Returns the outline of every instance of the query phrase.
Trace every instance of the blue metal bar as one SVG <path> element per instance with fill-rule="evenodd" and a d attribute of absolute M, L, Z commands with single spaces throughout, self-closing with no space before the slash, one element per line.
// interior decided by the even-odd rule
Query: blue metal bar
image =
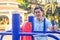
<path fill-rule="evenodd" d="M 16 14 L 12 14 L 12 40 L 21 40 L 18 38 L 20 38 L 19 34 L 20 30 L 20 14 L 14 13 Z"/>
<path fill-rule="evenodd" d="M 12 35 L 12 32 L 0 32 L 0 35 Z"/>
<path fill-rule="evenodd" d="M 41 32 L 43 31 L 39 32 L 21 32 L 17 33 L 20 35 L 37 35 L 44 32 Z M 0 32 L 0 35 L 12 35 L 14 33 L 10 32 Z M 46 34 L 52 33 L 59 34 L 60 34 L 60 31 L 59 33 L 57 32 L 52 32 L 48 31 Z"/>
<path fill-rule="evenodd" d="M 28 16 L 28 22 L 31 22 L 32 28 L 32 33 L 34 30 L 34 16 Z M 32 40 L 34 40 L 34 37 L 32 35 Z"/>
<path fill-rule="evenodd" d="M 52 26 L 54 26 L 55 22 L 56 21 L 52 20 Z"/>
<path fill-rule="evenodd" d="M 1 36 L 0 40 L 2 40 L 5 35 L 1 35 Z M 8 31 L 5 32 L 10 32 L 11 34 L 12 30 L 8 30 Z"/>
<path fill-rule="evenodd" d="M 32 28 L 32 33 L 34 29 L 34 16 L 28 16 L 28 22 L 31 22 Z"/>
<path fill-rule="evenodd" d="M 60 40 L 59 38 L 53 35 L 50 34 L 46 36 L 56 39 L 54 40 Z"/>
<path fill-rule="evenodd" d="M 46 33 L 53 33 L 60 34 L 60 31 L 46 31 Z M 45 33 L 42 31 L 34 31 L 34 33 Z"/>
<path fill-rule="evenodd" d="M 19 36 L 30 36 L 34 35 L 45 36 L 53 37 L 53 38 L 57 39 L 55 35 L 55 38 L 53 34 L 53 36 L 49 36 L 52 35 L 48 33 L 57 33 L 58 35 L 58 32 L 51 32 L 49 31 L 45 34 L 41 34 L 41 35 L 39 34 L 44 32 L 36 32 L 30 33 L 32 32 L 28 33 L 30 32 L 26 33 L 27 32 L 21 32 L 20 31 Z M 12 32 L 0 32 L 0 35 L 12 35 Z M 49 34 L 49 35 L 48 36 L 48 34 Z M 59 38 L 58 37 L 58 39 L 59 39 Z M 2 39 L 1 38 L 1 40 L 2 40 Z"/>
<path fill-rule="evenodd" d="M 19 36 L 27 36 L 38 35 L 42 37 L 45 36 L 51 37 L 57 40 L 58 39 L 59 40 L 59 38 L 53 35 L 46 33 L 48 34 L 44 34 L 36 33 L 30 33 L 23 32 L 19 33 Z M 10 32 L 4 32 L 3 31 L 4 35 L 8 35 L 8 34 L 12 35 L 12 33 Z"/>
<path fill-rule="evenodd" d="M 46 33 L 46 19 L 44 17 L 44 22 L 43 33 Z"/>
<path fill-rule="evenodd" d="M 55 31 L 54 28 L 55 21 L 53 19 L 52 22 L 52 27 L 53 31 Z"/>
<path fill-rule="evenodd" d="M 32 36 L 33 35 L 37 35 L 41 33 L 41 32 L 37 33 L 39 32 L 34 33 L 36 32 L 28 33 L 30 32 L 25 33 L 27 32 L 21 32 L 18 34 L 23 35 L 27 35 L 28 37 L 28 35 Z M 58 34 L 58 32 L 48 32 L 45 34 L 48 34 L 53 33 Z M 43 33 L 44 32 L 42 32 L 42 33 Z M 60 33 L 59 32 L 59 34 L 60 34 Z"/>

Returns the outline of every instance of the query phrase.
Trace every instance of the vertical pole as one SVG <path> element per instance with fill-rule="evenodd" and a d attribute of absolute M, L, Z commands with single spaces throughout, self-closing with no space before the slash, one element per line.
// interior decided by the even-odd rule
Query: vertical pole
<path fill-rule="evenodd" d="M 31 22 L 32 28 L 32 33 L 34 29 L 34 16 L 28 16 L 28 22 Z"/>
<path fill-rule="evenodd" d="M 54 26 L 54 20 L 52 20 L 52 26 Z"/>
<path fill-rule="evenodd" d="M 44 17 L 44 23 L 43 32 L 46 33 L 46 19 Z"/>
<path fill-rule="evenodd" d="M 52 20 L 52 24 L 53 30 L 54 32 L 54 22 L 55 24 L 54 20 Z"/>
<path fill-rule="evenodd" d="M 20 38 L 19 34 L 20 28 L 20 15 L 18 14 L 12 14 L 12 40 L 21 40 L 18 38 Z"/>
<path fill-rule="evenodd" d="M 31 22 L 32 28 L 32 33 L 34 30 L 34 16 L 28 16 L 28 22 Z M 34 40 L 34 39 L 32 35 L 32 40 Z"/>

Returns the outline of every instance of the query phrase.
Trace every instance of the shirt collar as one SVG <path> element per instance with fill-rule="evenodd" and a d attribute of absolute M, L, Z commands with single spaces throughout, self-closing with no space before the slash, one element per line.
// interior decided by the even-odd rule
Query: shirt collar
<path fill-rule="evenodd" d="M 43 19 L 39 22 L 37 18 L 35 18 L 35 21 L 39 23 L 43 22 L 44 21 L 44 17 L 41 18 Z"/>

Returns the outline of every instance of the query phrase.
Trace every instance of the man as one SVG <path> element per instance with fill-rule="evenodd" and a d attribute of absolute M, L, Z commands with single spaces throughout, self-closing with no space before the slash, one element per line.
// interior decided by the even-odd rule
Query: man
<path fill-rule="evenodd" d="M 43 13 L 44 13 L 43 9 L 39 6 L 37 6 L 36 8 L 35 6 L 34 13 L 35 18 L 34 21 L 34 31 L 43 31 L 44 26 L 43 22 L 44 24 L 44 20 Z M 48 20 L 47 19 L 48 18 L 45 18 L 46 20 L 46 29 L 48 29 L 52 30 L 52 25 L 50 21 Z M 34 40 L 48 40 L 46 36 L 45 37 L 35 36 L 34 35 Z"/>
<path fill-rule="evenodd" d="M 34 17 L 35 15 L 34 22 L 34 30 L 32 31 L 43 31 L 44 23 L 44 19 L 43 14 L 44 12 L 42 8 L 38 6 L 39 7 L 35 7 L 34 12 Z M 31 24 L 29 22 L 25 22 L 23 25 L 21 30 L 23 31 L 21 32 L 32 32 Z M 50 28 L 48 29 L 52 30 L 52 25 L 50 21 L 45 18 L 46 20 L 46 29 Z M 34 40 L 48 40 L 46 36 L 45 37 L 35 36 L 33 34 Z M 28 36 L 22 36 L 21 39 L 24 40 L 32 40 L 32 37 L 31 36 L 27 37 Z"/>

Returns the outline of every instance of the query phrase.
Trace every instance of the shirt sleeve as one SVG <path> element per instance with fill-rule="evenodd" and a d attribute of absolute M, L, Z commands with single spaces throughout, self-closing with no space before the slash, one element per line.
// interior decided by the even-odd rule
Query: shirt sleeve
<path fill-rule="evenodd" d="M 52 27 L 52 25 L 50 21 L 46 19 L 46 24 L 47 28 L 50 27 Z"/>

